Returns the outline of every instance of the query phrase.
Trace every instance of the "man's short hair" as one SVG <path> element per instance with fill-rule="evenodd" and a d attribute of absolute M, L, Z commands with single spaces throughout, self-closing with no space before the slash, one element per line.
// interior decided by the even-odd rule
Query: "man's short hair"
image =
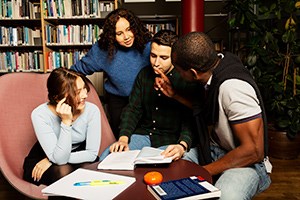
<path fill-rule="evenodd" d="M 174 43 L 178 40 L 178 36 L 177 35 L 174 31 L 168 30 L 161 30 L 159 31 L 155 34 L 151 40 L 151 42 L 154 42 L 158 44 L 158 45 L 162 45 L 172 47 Z"/>
<path fill-rule="evenodd" d="M 196 69 L 198 71 L 205 72 L 209 70 L 213 67 L 216 60 L 218 56 L 215 50 L 214 44 L 210 38 L 205 34 L 201 32 L 191 32 L 179 38 L 177 42 L 176 41 L 172 47 L 171 59 L 175 67 L 179 67 L 184 70 L 188 70 L 192 68 Z"/>

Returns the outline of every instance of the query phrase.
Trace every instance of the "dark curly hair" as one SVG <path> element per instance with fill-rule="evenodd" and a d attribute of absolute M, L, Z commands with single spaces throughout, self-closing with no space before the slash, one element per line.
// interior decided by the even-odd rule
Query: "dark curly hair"
<path fill-rule="evenodd" d="M 60 101 L 61 100 L 67 95 L 65 102 L 66 103 L 72 107 L 72 113 L 75 114 L 77 113 L 77 107 L 78 103 L 76 91 L 77 89 L 76 81 L 78 77 L 81 77 L 85 84 L 85 87 L 89 93 L 90 89 L 88 82 L 89 84 L 89 80 L 82 74 L 66 68 L 60 67 L 61 68 L 54 69 L 50 74 L 47 80 L 47 84 L 48 94 L 49 104 L 52 105 L 56 106 L 59 100 Z"/>
<path fill-rule="evenodd" d="M 172 47 L 173 44 L 178 40 L 178 36 L 177 35 L 174 31 L 170 30 L 161 30 L 159 31 L 155 34 L 151 40 L 151 42 L 154 42 L 158 44 L 158 45 L 162 45 Z"/>
<path fill-rule="evenodd" d="M 134 41 L 133 47 L 137 49 L 141 54 L 145 48 L 145 44 L 151 39 L 151 34 L 145 26 L 136 15 L 132 12 L 128 10 L 123 8 L 119 8 L 109 13 L 105 20 L 103 27 L 103 31 L 100 35 L 100 39 L 98 40 L 99 48 L 108 51 L 108 58 L 112 60 L 116 51 L 117 51 L 118 44 L 116 41 L 116 25 L 117 21 L 121 18 L 125 18 L 130 24 L 130 28 L 133 33 L 135 38 Z"/>

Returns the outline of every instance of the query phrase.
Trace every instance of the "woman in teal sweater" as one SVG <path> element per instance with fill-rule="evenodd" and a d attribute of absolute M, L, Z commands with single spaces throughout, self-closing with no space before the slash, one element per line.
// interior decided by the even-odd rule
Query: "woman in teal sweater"
<path fill-rule="evenodd" d="M 88 75 L 101 71 L 105 72 L 107 79 L 104 85 L 108 107 L 108 113 L 112 130 L 116 138 L 118 138 L 119 131 L 120 117 L 122 110 L 128 103 L 128 98 L 131 92 L 135 78 L 142 68 L 150 64 L 149 58 L 150 52 L 150 43 L 151 35 L 139 19 L 135 14 L 126 9 L 120 8 L 113 11 L 107 16 L 103 26 L 103 31 L 100 36 L 100 38 L 83 58 L 70 68 L 81 73 Z"/>

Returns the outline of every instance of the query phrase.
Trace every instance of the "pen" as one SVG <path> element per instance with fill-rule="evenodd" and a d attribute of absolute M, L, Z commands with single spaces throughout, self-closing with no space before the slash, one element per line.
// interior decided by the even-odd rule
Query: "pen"
<path fill-rule="evenodd" d="M 123 181 L 119 181 L 103 180 L 93 180 L 93 181 L 77 182 L 72 185 L 77 186 L 98 186 L 105 185 L 118 184 L 122 184 L 125 182 Z"/>

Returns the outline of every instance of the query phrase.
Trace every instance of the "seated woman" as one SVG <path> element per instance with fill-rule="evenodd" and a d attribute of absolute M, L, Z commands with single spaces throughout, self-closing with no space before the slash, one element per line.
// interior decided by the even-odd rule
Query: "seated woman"
<path fill-rule="evenodd" d="M 86 101 L 89 90 L 88 80 L 84 76 L 77 72 L 64 68 L 58 68 L 52 71 L 47 81 L 48 96 L 49 102 L 45 102 L 34 109 L 31 116 L 34 129 L 38 140 L 31 150 L 28 156 L 25 158 L 23 167 L 24 171 L 23 179 L 37 185 L 42 184 L 49 185 L 64 176 L 70 173 L 83 165 L 83 164 L 93 162 L 98 160 L 98 151 L 100 147 L 101 135 L 100 111 L 96 105 Z"/>

